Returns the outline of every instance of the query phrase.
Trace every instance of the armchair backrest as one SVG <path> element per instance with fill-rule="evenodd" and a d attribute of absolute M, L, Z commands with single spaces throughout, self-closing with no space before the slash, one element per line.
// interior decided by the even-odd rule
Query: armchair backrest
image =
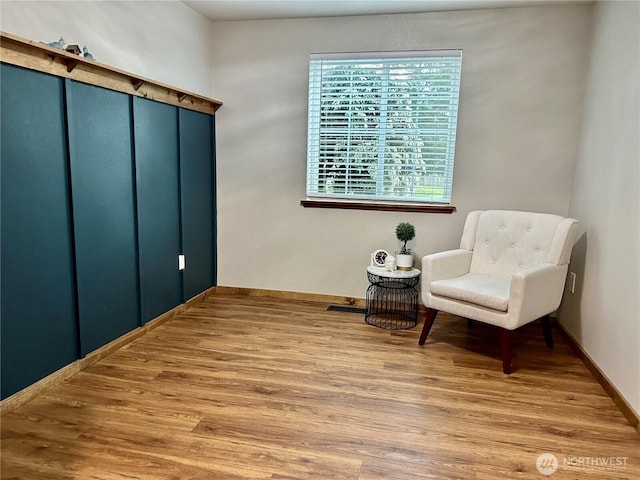
<path fill-rule="evenodd" d="M 552 214 L 499 210 L 471 211 L 467 217 L 461 241 L 461 248 L 473 251 L 470 272 L 501 278 L 510 278 L 514 273 L 527 268 L 545 263 L 560 265 L 568 264 L 576 230 L 577 220 Z"/>

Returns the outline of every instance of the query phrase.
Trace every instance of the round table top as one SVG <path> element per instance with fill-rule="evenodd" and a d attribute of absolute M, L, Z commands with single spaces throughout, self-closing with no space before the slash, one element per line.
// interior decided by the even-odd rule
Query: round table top
<path fill-rule="evenodd" d="M 389 278 L 411 278 L 419 276 L 421 274 L 421 270 L 414 268 L 409 271 L 396 270 L 392 271 L 388 271 L 383 267 L 367 266 L 367 272 L 376 275 L 380 277 Z"/>

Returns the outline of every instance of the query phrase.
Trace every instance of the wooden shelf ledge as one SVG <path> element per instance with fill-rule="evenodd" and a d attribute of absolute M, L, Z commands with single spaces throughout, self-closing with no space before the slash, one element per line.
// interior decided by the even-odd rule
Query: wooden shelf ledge
<path fill-rule="evenodd" d="M 306 208 L 352 209 L 359 210 L 389 211 L 400 212 L 452 214 L 456 211 L 456 207 L 452 205 L 428 204 L 387 203 L 365 202 L 330 200 L 307 199 L 301 200 L 300 205 Z"/>
<path fill-rule="evenodd" d="M 222 106 L 222 102 L 139 76 L 93 60 L 87 59 L 83 57 L 8 33 L 0 32 L 0 61 L 9 64 L 86 83 L 172 105 L 213 115 Z"/>

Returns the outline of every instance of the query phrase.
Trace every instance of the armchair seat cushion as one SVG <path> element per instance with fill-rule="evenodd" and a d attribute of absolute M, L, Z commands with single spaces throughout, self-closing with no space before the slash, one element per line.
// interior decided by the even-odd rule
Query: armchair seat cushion
<path fill-rule="evenodd" d="M 479 274 L 470 273 L 457 277 L 448 279 L 433 281 L 430 284 L 430 289 L 432 294 L 459 300 L 484 307 L 503 312 L 508 311 L 510 288 L 510 280 L 506 279 L 487 276 Z"/>

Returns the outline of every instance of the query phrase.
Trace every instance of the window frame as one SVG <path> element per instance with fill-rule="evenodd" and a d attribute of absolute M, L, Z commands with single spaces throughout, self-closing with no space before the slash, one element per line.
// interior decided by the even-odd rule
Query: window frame
<path fill-rule="evenodd" d="M 309 62 L 309 74 L 307 158 L 307 199 L 300 203 L 306 207 L 341 208 L 355 208 L 383 210 L 428 211 L 450 213 L 456 209 L 451 204 L 453 177 L 453 171 L 460 90 L 460 80 L 462 68 L 462 49 L 446 50 L 405 51 L 311 54 Z M 320 147 L 322 108 L 321 100 L 322 90 L 322 62 L 327 60 L 331 62 L 347 61 L 350 66 L 361 60 L 365 63 L 382 58 L 382 67 L 373 67 L 389 75 L 393 68 L 393 60 L 416 65 L 420 58 L 430 58 L 436 61 L 433 57 L 445 58 L 444 62 L 450 62 L 454 69 L 448 87 L 449 97 L 445 116 L 450 117 L 446 129 L 440 128 L 446 132 L 446 158 L 442 166 L 445 172 L 443 177 L 448 184 L 445 188 L 443 200 L 412 197 L 413 191 L 406 195 L 399 196 L 379 195 L 379 178 L 377 179 L 376 194 L 350 193 L 346 191 L 341 193 L 319 192 Z M 410 86 L 411 90 L 406 94 L 413 100 L 425 91 L 416 92 L 415 87 Z M 376 164 L 386 166 L 384 156 L 380 157 L 381 149 L 376 158 Z M 415 177 L 415 163 L 400 163 L 412 169 L 410 176 Z M 392 96 L 388 96 L 373 106 L 384 104 Z M 353 92 L 344 97 L 347 102 L 352 102 Z M 366 173 L 363 177 L 371 182 L 373 175 Z M 353 166 L 348 166 L 343 170 L 350 173 Z M 387 174 L 377 175 L 387 180 Z M 419 79 L 427 82 L 427 75 Z M 351 113 L 349 106 L 343 112 Z M 420 120 L 431 118 L 426 114 Z M 393 130 L 384 131 L 382 136 Z M 377 136 L 379 130 L 372 130 Z M 372 75 L 371 83 L 376 82 Z M 338 133 L 335 138 L 341 138 Z M 347 163 L 352 160 L 349 156 Z"/>

